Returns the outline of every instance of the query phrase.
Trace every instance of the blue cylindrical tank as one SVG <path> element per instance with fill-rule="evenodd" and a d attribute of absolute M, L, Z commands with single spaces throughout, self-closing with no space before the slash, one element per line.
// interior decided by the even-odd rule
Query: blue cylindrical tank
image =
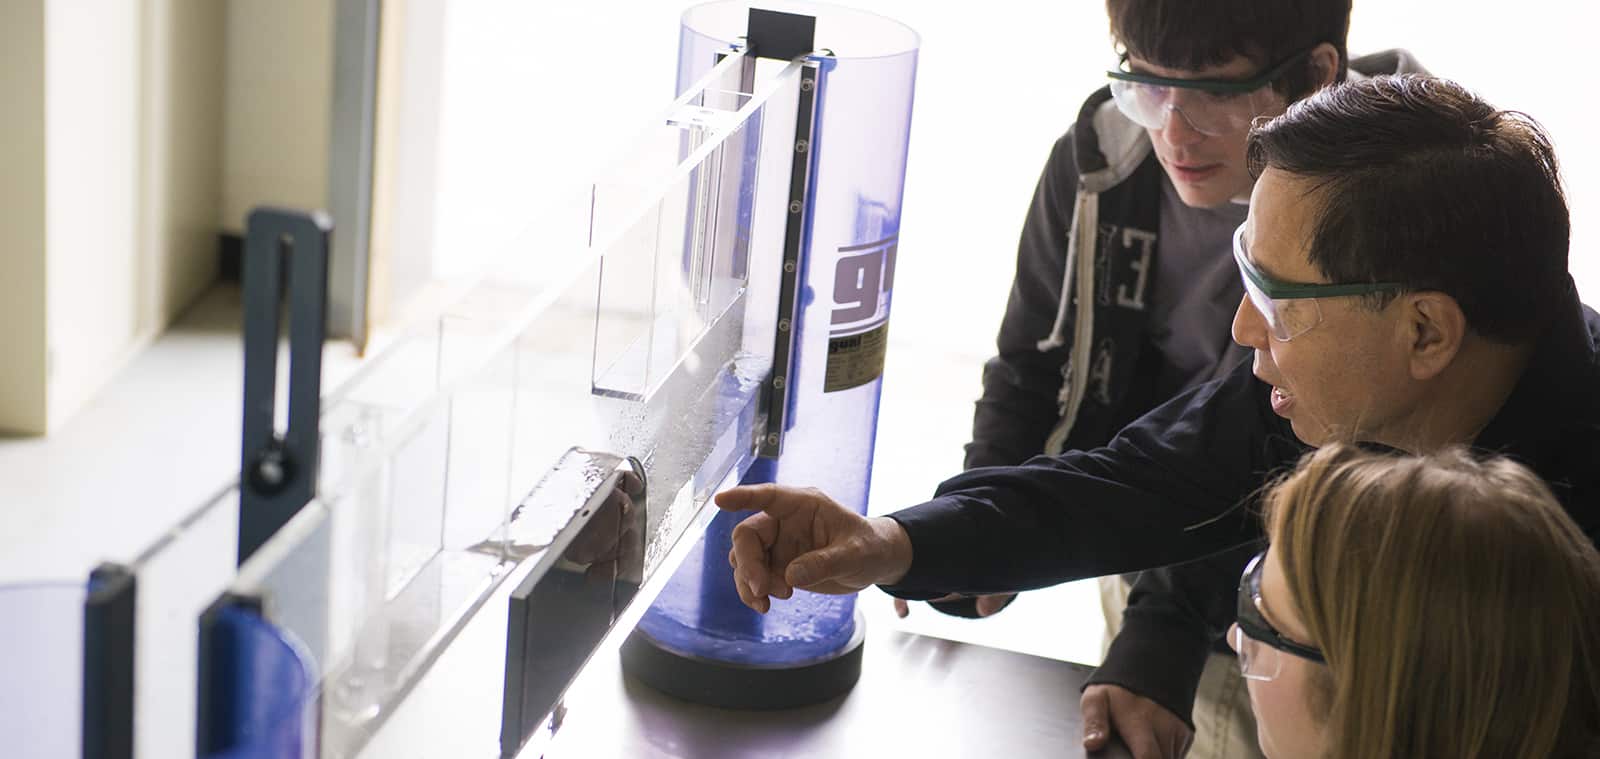
<path fill-rule="evenodd" d="M 301 644 L 286 630 L 276 627 L 252 610 L 234 606 L 221 609 L 213 625 L 210 667 L 214 678 L 210 695 L 205 759 L 309 759 L 315 756 L 317 690 L 313 663 Z"/>
<path fill-rule="evenodd" d="M 808 225 L 804 239 L 796 335 L 786 427 L 779 459 L 760 459 L 744 480 L 816 487 L 864 515 L 866 508 L 890 309 L 919 38 L 910 28 L 882 16 L 843 7 L 806 3 L 761 4 L 762 8 L 815 16 L 819 66 Z M 751 668 L 797 668 L 830 659 L 851 646 L 857 632 L 853 596 L 825 596 L 798 591 L 790 601 L 775 601 L 766 616 L 750 610 L 737 597 L 727 559 L 731 528 L 746 515 L 718 514 L 703 539 L 642 619 L 638 629 L 659 647 L 690 658 Z M 745 31 L 747 3 L 715 2 L 689 9 L 684 15 L 678 79 L 680 90 L 703 75 Z"/>

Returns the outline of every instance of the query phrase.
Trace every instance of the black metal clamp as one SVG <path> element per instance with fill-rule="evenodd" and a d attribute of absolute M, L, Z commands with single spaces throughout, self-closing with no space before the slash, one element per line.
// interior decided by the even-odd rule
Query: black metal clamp
<path fill-rule="evenodd" d="M 798 328 L 799 285 L 803 275 L 806 237 L 810 216 L 809 199 L 815 152 L 813 147 L 819 74 L 817 65 L 809 63 L 801 69 L 794 140 L 791 149 L 791 167 L 772 371 L 765 388 L 767 426 L 757 443 L 759 455 L 775 459 L 780 453 L 787 420 L 789 391 L 793 384 L 794 350 Z M 815 17 L 752 8 L 749 13 L 746 39 L 753 55 L 788 61 L 814 52 Z"/>
<path fill-rule="evenodd" d="M 320 412 L 321 358 L 326 326 L 328 254 L 333 221 L 324 213 L 262 208 L 249 214 L 243 269 L 245 350 L 238 561 L 241 565 L 314 496 L 319 455 L 318 420 Z M 284 266 L 288 269 L 289 356 L 288 427 L 281 437 L 275 430 L 276 368 Z"/>

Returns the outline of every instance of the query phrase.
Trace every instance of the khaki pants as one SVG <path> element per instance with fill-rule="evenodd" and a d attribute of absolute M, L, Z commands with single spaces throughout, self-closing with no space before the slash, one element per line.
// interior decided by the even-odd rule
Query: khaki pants
<path fill-rule="evenodd" d="M 1256 739 L 1256 728 L 1244 679 L 1240 675 L 1236 659 L 1228 654 L 1213 653 L 1206 663 L 1197 692 L 1192 719 L 1198 732 L 1186 759 L 1263 759 Z M 1099 577 L 1101 602 L 1107 633 L 1103 643 L 1103 653 L 1109 649 L 1110 642 L 1120 630 L 1130 588 L 1121 576 Z"/>

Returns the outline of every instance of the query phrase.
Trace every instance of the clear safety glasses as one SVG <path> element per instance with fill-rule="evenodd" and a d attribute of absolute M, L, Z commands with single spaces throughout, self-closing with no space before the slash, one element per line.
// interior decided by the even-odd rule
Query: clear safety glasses
<path fill-rule="evenodd" d="M 1164 129 L 1174 111 L 1180 115 L 1192 129 L 1208 136 L 1218 136 L 1240 132 L 1248 128 L 1255 118 L 1284 103 L 1271 89 L 1271 84 L 1311 52 L 1308 48 L 1275 65 L 1256 77 L 1246 80 L 1196 79 L 1174 79 L 1119 70 L 1109 71 L 1111 93 L 1120 110 L 1132 121 L 1148 129 Z"/>
<path fill-rule="evenodd" d="M 1303 334 L 1319 324 L 1323 318 L 1317 299 L 1324 298 L 1365 295 L 1403 289 L 1402 285 L 1395 283 L 1308 284 L 1287 282 L 1275 279 L 1259 269 L 1251 262 L 1243 239 L 1244 225 L 1235 230 L 1233 238 L 1233 253 L 1242 278 L 1247 296 L 1256 310 L 1264 317 L 1273 340 L 1285 342 Z"/>
<path fill-rule="evenodd" d="M 1281 672 L 1283 664 L 1282 655 L 1286 653 L 1320 664 L 1327 663 L 1322 652 L 1314 647 L 1295 642 L 1285 637 L 1268 622 L 1261 610 L 1261 573 L 1265 551 L 1252 558 L 1243 572 L 1238 591 L 1236 624 L 1230 629 L 1231 644 L 1237 653 L 1242 675 L 1247 679 L 1262 681 L 1274 680 Z"/>

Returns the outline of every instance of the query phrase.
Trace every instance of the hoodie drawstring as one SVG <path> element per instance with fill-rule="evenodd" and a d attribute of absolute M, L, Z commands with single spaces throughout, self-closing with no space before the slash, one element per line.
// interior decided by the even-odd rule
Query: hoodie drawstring
<path fill-rule="evenodd" d="M 1045 453 L 1058 454 L 1072 427 L 1087 388 L 1093 338 L 1095 251 L 1097 247 L 1099 194 L 1086 190 L 1086 184 L 1080 178 L 1068 240 L 1067 253 L 1058 312 L 1049 336 L 1035 344 L 1042 353 L 1065 345 L 1065 326 L 1069 307 L 1076 303 L 1072 348 L 1064 373 L 1064 382 L 1058 397 L 1061 419 L 1046 441 Z"/>

